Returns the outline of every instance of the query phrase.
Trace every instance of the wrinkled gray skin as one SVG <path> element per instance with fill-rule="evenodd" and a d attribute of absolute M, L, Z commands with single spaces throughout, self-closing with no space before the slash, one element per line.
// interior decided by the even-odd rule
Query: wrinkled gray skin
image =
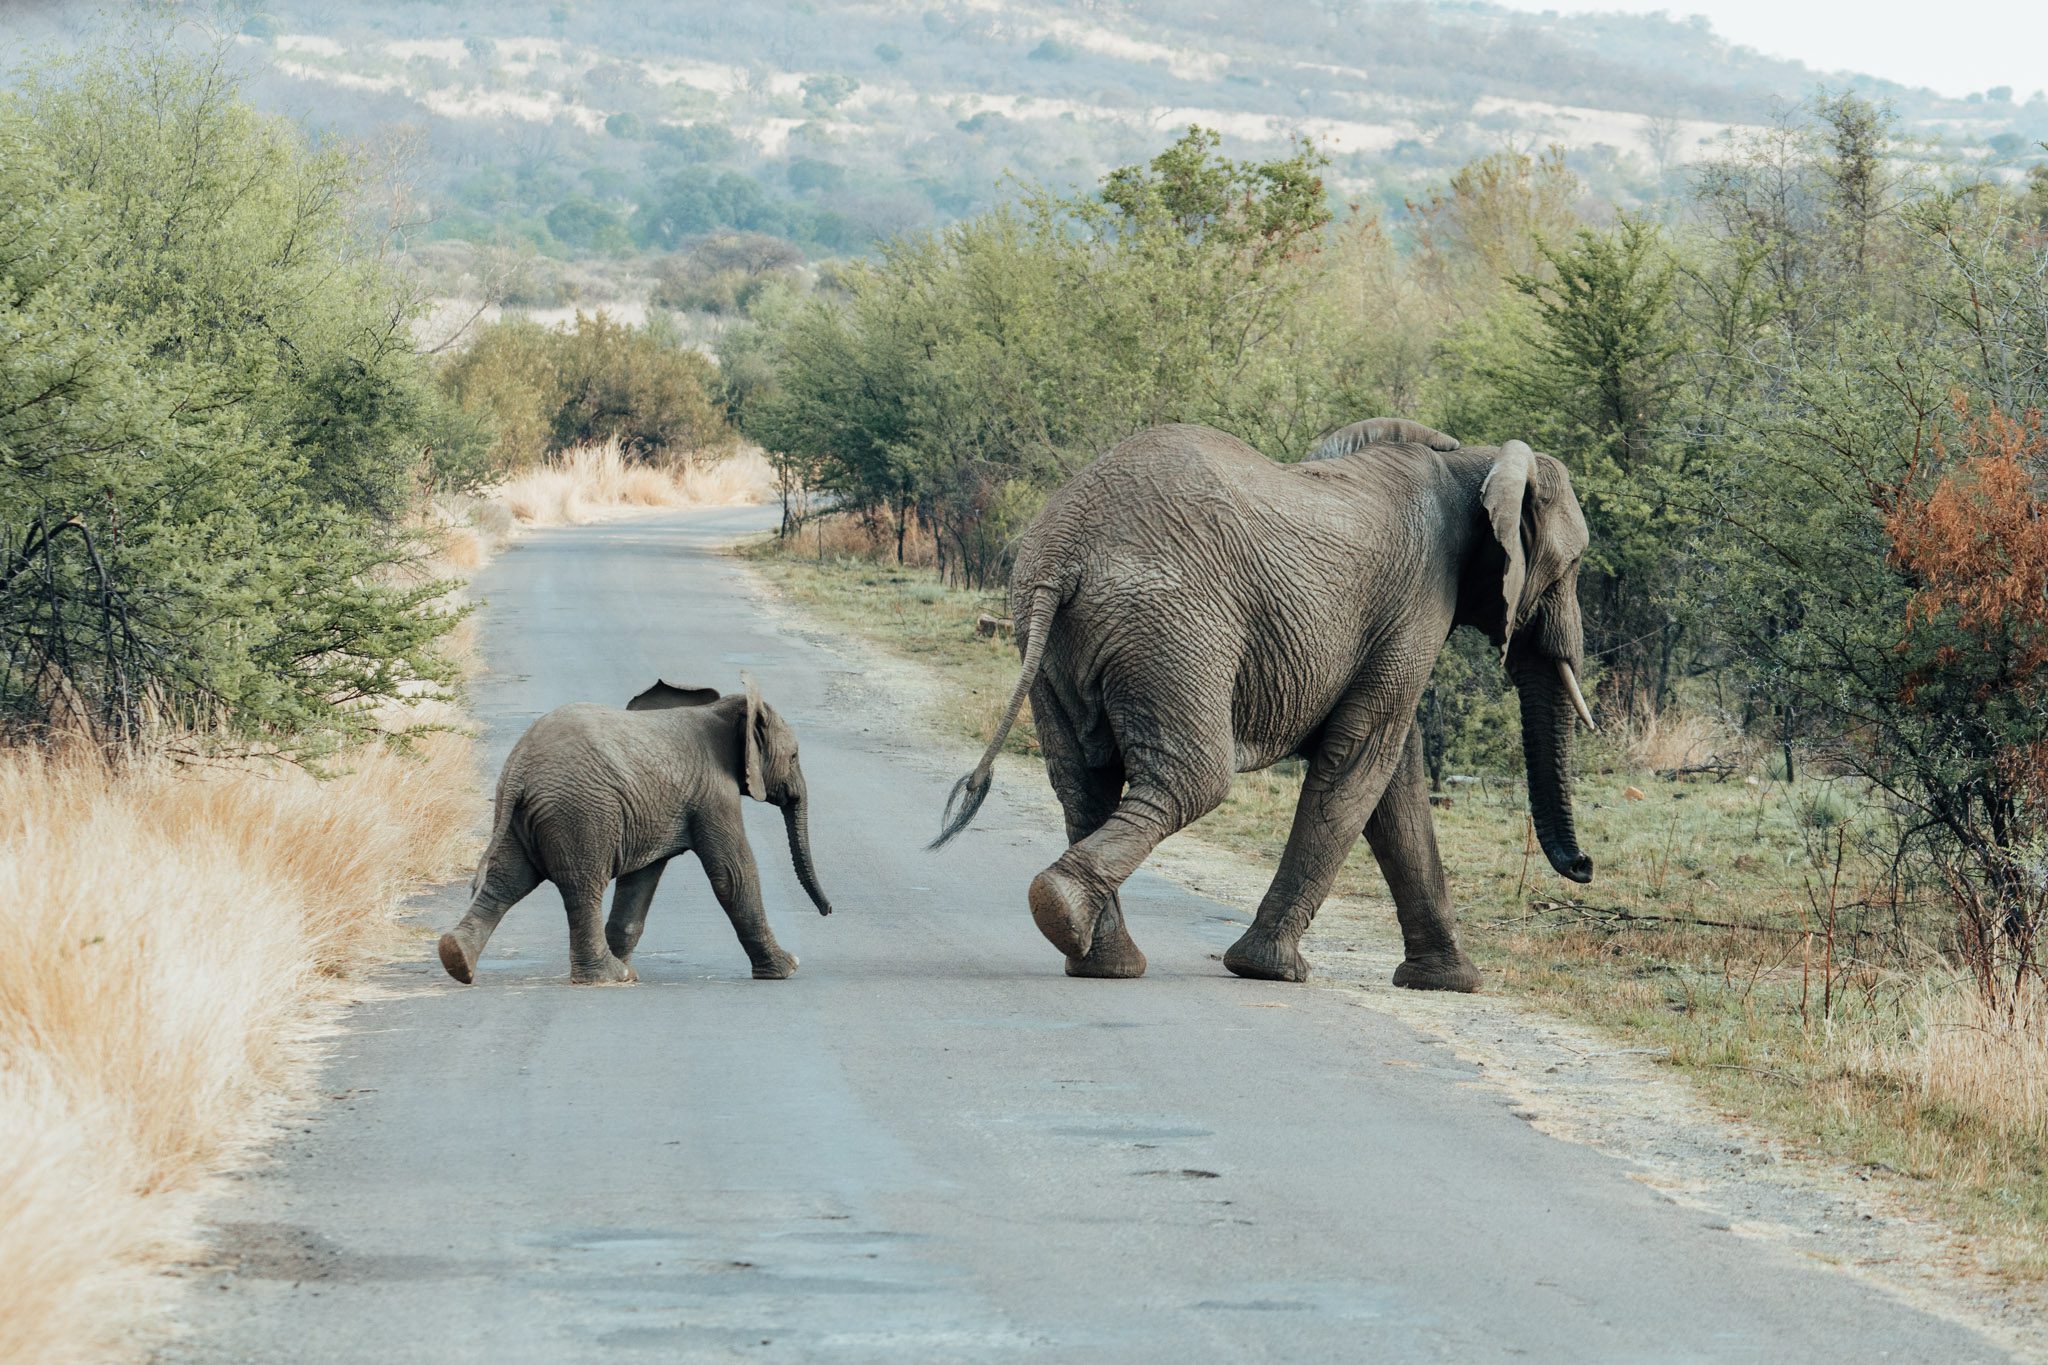
<path fill-rule="evenodd" d="M 473 882 L 471 906 L 457 926 L 439 940 L 439 959 L 453 978 L 469 984 L 481 951 L 506 911 L 546 879 L 561 892 L 569 920 L 572 982 L 630 982 L 638 979 L 629 961 L 643 931 L 647 910 L 669 858 L 694 850 L 760 979 L 786 979 L 799 964 L 775 942 L 762 907 L 757 868 L 742 825 L 742 794 L 781 807 L 798 878 L 821 914 L 832 913 L 814 872 L 808 833 L 807 794 L 793 731 L 749 683 L 744 693 L 720 697 L 715 689 L 683 689 L 659 681 L 621 711 L 596 704 L 565 705 L 539 718 L 514 746 L 498 783 L 491 839 Z M 600 920 L 604 888 L 617 879 L 609 921 Z"/>
<path fill-rule="evenodd" d="M 1280 465 L 1226 434 L 1194 425 L 1153 428 L 1127 440 L 1058 490 L 1019 541 L 1011 602 L 1024 667 L 1008 713 L 981 764 L 956 787 L 937 846 L 964 827 L 987 792 L 993 759 L 1028 694 L 1052 784 L 1064 809 L 1070 849 L 1031 883 L 1033 919 L 1079 977 L 1137 977 L 1147 965 L 1122 918 L 1117 890 L 1161 840 L 1220 804 L 1235 775 L 1299 754 L 1308 766 L 1290 837 L 1254 923 L 1223 959 L 1238 976 L 1300 982 L 1309 972 L 1297 945 L 1362 831 L 1395 898 L 1406 953 L 1394 982 L 1419 989 L 1477 990 L 1480 975 L 1460 948 L 1428 803 L 1415 708 L 1450 629 L 1472 625 L 1500 646 L 1520 699 L 1532 815 L 1542 848 L 1559 874 L 1584 883 L 1593 870 L 1575 837 L 1568 771 L 1583 643 L 1575 584 L 1588 533 L 1563 465 L 1518 443 L 1474 449 L 1413 422 L 1378 418 L 1335 432 L 1301 464 Z"/>

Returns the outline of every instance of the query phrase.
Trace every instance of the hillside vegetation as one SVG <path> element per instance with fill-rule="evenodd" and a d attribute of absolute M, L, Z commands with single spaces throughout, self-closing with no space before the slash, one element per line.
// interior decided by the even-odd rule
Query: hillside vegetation
<path fill-rule="evenodd" d="M 1894 153 L 2022 166 L 2048 131 L 2048 97 L 2000 88 L 1953 100 L 1843 73 L 1820 72 L 1728 45 L 1699 23 L 1660 16 L 1527 14 L 1480 3 L 1390 4 L 1357 0 L 1194 6 L 1164 3 L 947 3 L 577 4 L 535 0 L 396 5 L 245 0 L 223 11 L 256 104 L 403 152 L 403 214 L 415 243 L 449 237 L 589 260 L 676 250 L 717 229 L 772 234 L 822 254 L 861 250 L 899 231 L 971 216 L 1005 200 L 1010 175 L 1063 192 L 1151 154 L 1169 130 L 1194 122 L 1221 131 L 1241 155 L 1272 155 L 1305 136 L 1331 159 L 1326 176 L 1337 200 L 1387 212 L 1473 158 L 1508 147 L 1567 146 L 1575 172 L 1602 201 L 1647 201 L 1732 128 L 1754 128 L 1822 83 L 1893 103 L 1912 142 Z M 48 7 L 8 22 L 26 40 L 89 41 L 106 18 L 82 5 Z M 505 283 L 526 303 L 606 302 L 604 282 L 542 269 Z M 451 286 L 462 279 L 463 259 L 428 254 Z"/>

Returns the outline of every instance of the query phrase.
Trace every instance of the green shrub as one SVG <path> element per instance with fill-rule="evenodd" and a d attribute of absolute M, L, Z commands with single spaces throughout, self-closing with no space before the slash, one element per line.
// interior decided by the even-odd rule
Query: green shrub
<path fill-rule="evenodd" d="M 617 438 L 632 456 L 649 459 L 723 446 L 729 442 L 716 369 L 706 357 L 643 328 L 628 326 L 600 313 L 578 314 L 573 328 L 562 332 L 527 320 L 507 319 L 481 329 L 473 342 L 443 367 L 443 383 L 463 411 L 486 423 L 496 436 L 485 465 L 500 474 L 528 466 L 569 445 Z"/>
<path fill-rule="evenodd" d="M 361 166 L 345 148 L 312 145 L 292 123 L 252 112 L 219 62 L 158 53 L 123 59 L 87 58 L 17 80 L 0 101 L 0 518 L 0 728 L 15 738 L 83 728 L 112 743 L 137 739 L 152 719 L 181 722 L 313 755 L 375 728 L 368 704 L 449 674 L 432 646 L 451 618 L 435 608 L 441 585 L 416 585 L 418 548 L 400 524 L 448 414 L 412 341 L 407 297 L 359 226 Z"/>

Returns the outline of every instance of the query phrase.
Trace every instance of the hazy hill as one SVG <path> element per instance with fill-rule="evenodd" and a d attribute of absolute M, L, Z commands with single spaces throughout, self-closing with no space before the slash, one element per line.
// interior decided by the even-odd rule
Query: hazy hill
<path fill-rule="evenodd" d="M 327 130 L 374 138 L 407 129 L 432 236 L 524 241 L 552 254 L 612 254 L 635 246 L 661 250 L 717 227 L 760 229 L 828 251 L 863 248 L 879 235 L 972 212 L 1002 195 L 1005 173 L 1065 186 L 1150 154 L 1179 126 L 1195 121 L 1224 131 L 1236 155 L 1256 155 L 1308 136 L 1332 157 L 1331 180 L 1351 200 L 1390 206 L 1479 152 L 1560 141 L 1594 192 L 1626 202 L 1698 155 L 1732 125 L 1752 123 L 1825 83 L 1889 98 L 1914 134 L 1940 138 L 1943 155 L 2022 160 L 2048 132 L 2048 99 L 2000 91 L 1956 101 L 1844 73 L 1823 73 L 1726 44 L 1700 22 L 1657 17 L 1526 15 L 1483 3 L 1366 3 L 1362 0 L 1120 0 L 948 0 L 944 3 L 536 3 L 532 0 L 365 3 L 268 0 L 208 13 L 238 39 L 256 100 Z M 0 10 L 0 29 L 20 43 L 77 44 L 110 24 L 103 9 L 45 4 Z"/>

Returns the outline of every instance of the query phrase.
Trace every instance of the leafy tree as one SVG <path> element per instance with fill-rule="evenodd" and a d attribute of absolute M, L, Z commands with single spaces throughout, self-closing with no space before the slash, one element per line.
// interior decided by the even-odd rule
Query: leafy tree
<path fill-rule="evenodd" d="M 1676 365 L 1685 343 L 1675 318 L 1676 274 L 1653 224 L 1626 217 L 1611 232 L 1579 230 L 1569 245 L 1536 244 L 1543 272 L 1513 274 L 1508 281 L 1526 306 L 1518 311 L 1516 338 L 1499 359 L 1482 362 L 1477 371 L 1498 404 L 1482 427 L 1504 439 L 1513 430 L 1566 462 L 1587 518 L 1591 541 L 1582 583 L 1589 653 L 1603 667 L 1606 689 L 1626 710 L 1640 700 L 1655 712 L 1668 701 L 1678 626 L 1669 608 L 1687 517 L 1671 503 L 1670 492 L 1685 477 L 1687 447 L 1665 430 L 1683 378 Z"/>
<path fill-rule="evenodd" d="M 640 205 L 633 221 L 642 245 L 663 250 L 676 250 L 695 237 L 720 229 L 781 233 L 790 227 L 787 212 L 768 198 L 757 182 L 734 171 L 724 171 L 716 174 L 692 173 L 669 176 L 656 184 Z"/>
<path fill-rule="evenodd" d="M 498 435 L 491 463 L 500 471 L 524 467 L 568 446 L 617 439 L 630 455 L 645 459 L 673 458 L 724 446 L 729 441 L 714 368 L 702 354 L 648 328 L 635 328 L 601 313 L 577 315 L 572 329 L 558 330 L 525 320 L 504 320 L 482 329 L 471 344 L 448 362 L 442 375 L 449 392 L 464 410 L 485 419 Z"/>
<path fill-rule="evenodd" d="M 1216 135 L 1194 128 L 1150 163 L 1113 172 L 1097 194 L 1068 199 L 1035 192 L 1016 210 L 997 210 L 941 234 L 896 242 L 877 263 L 844 273 L 845 295 L 777 316 L 765 344 L 747 349 L 775 370 L 742 410 L 749 432 L 816 475 L 846 505 L 888 515 L 900 533 L 913 512 L 937 528 L 948 572 L 975 583 L 1001 573 L 1005 538 L 1052 482 L 1146 424 L 1204 419 L 1238 427 L 1277 453 L 1299 454 L 1313 435 L 1335 423 L 1326 398 L 1337 385 L 1296 380 L 1294 343 L 1276 339 L 1306 300 L 1328 216 L 1312 151 L 1265 163 L 1238 163 L 1215 155 Z"/>
<path fill-rule="evenodd" d="M 358 226 L 362 168 L 345 148 L 311 146 L 292 125 L 253 114 L 218 59 L 191 61 L 160 53 L 125 59 L 89 58 L 20 80 L 0 101 L 0 411 L 0 725 L 19 736 L 83 727 L 112 743 L 136 740 L 158 721 L 200 726 L 312 756 L 376 729 L 368 704 L 450 676 L 433 645 L 451 618 L 434 605 L 443 590 L 411 573 L 419 549 L 396 522 L 447 413 L 410 341 L 411 304 Z"/>
<path fill-rule="evenodd" d="M 839 189 L 845 182 L 845 169 L 837 163 L 809 157 L 792 158 L 786 169 L 786 177 L 792 190 L 800 194 Z"/>

